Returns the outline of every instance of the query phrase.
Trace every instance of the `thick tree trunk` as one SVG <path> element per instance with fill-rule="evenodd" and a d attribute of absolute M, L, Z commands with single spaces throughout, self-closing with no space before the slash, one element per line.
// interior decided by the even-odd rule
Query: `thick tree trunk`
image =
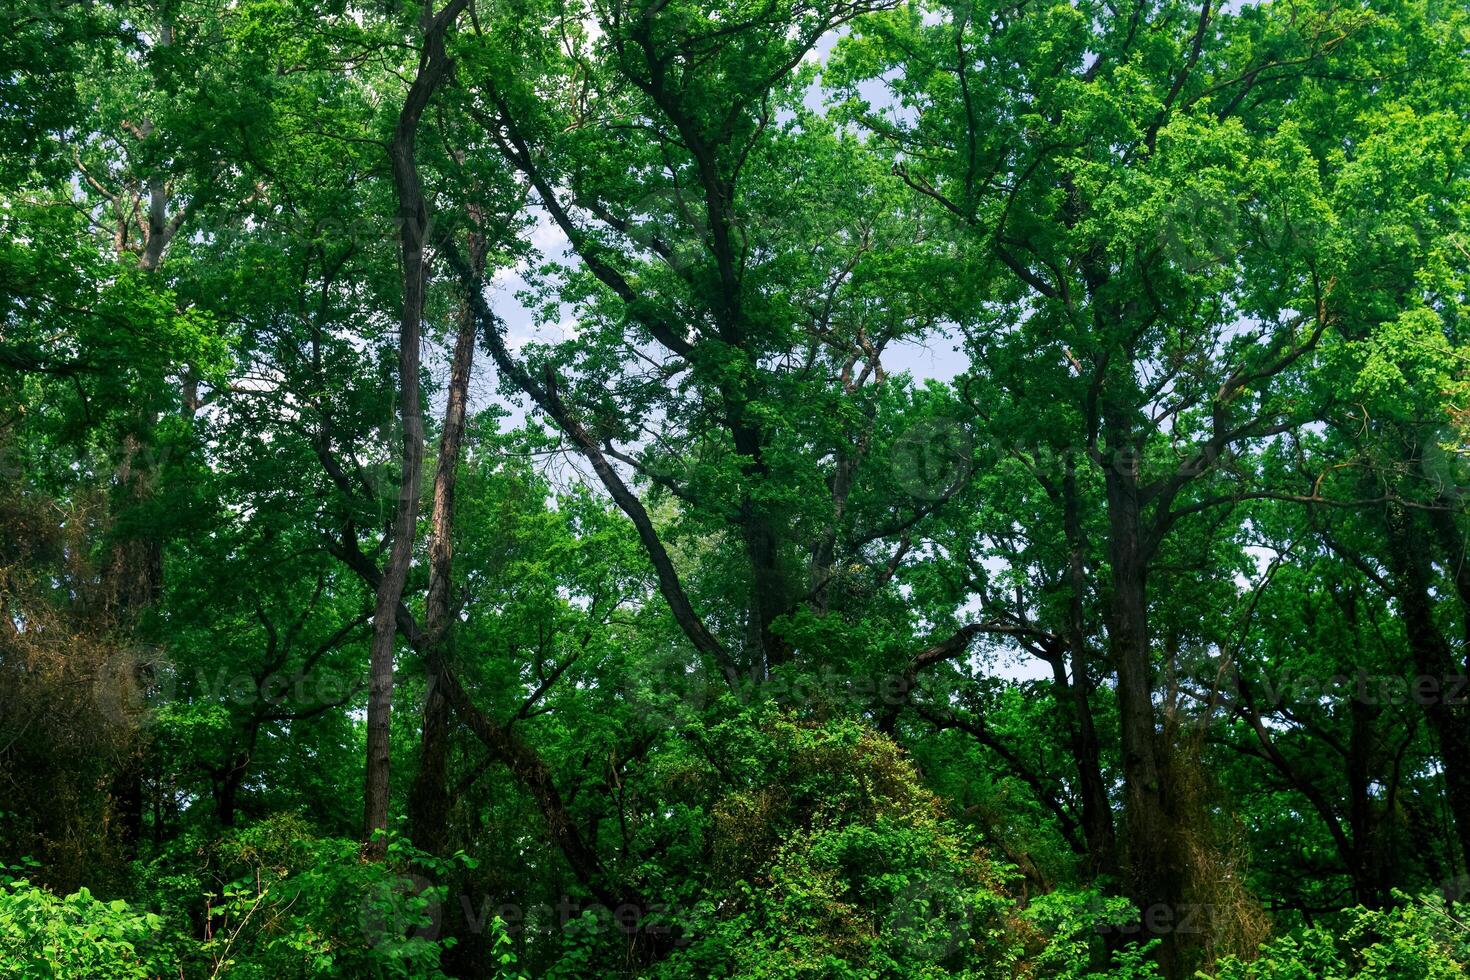
<path fill-rule="evenodd" d="M 741 469 L 749 483 L 741 507 L 740 520 L 751 577 L 748 604 L 747 643 L 751 674 L 759 682 L 768 678 L 772 669 L 785 662 L 789 655 L 788 647 L 774 629 L 774 621 L 788 611 L 789 595 L 780 554 L 780 538 L 763 502 L 758 499 L 758 487 L 770 474 L 763 458 L 762 434 L 758 428 L 737 419 L 731 426 L 736 452 L 746 459 Z"/>
<path fill-rule="evenodd" d="M 1410 690 L 1419 691 L 1418 681 L 1424 682 L 1426 695 L 1418 698 L 1439 745 L 1448 802 L 1454 817 L 1465 866 L 1470 867 L 1470 707 L 1465 704 L 1460 678 L 1464 678 L 1464 665 L 1434 621 L 1431 577 L 1422 529 L 1405 507 L 1392 504 L 1386 518 L 1390 564 L 1397 582 L 1401 615 L 1412 660 L 1412 666 L 1418 677 Z"/>
<path fill-rule="evenodd" d="M 217 775 L 215 791 L 217 820 L 222 827 L 233 827 L 237 818 L 239 791 L 249 767 L 250 755 L 242 752 L 231 759 L 225 768 Z"/>
<path fill-rule="evenodd" d="M 111 544 L 102 592 L 109 621 L 122 631 L 131 630 L 144 610 L 156 602 L 162 587 L 162 541 L 150 528 L 148 533 L 125 533 Z M 126 856 L 135 857 L 142 834 L 145 808 L 143 778 L 144 746 L 141 738 L 129 748 L 122 764 L 114 774 L 110 791 L 112 816 L 119 830 L 119 841 Z M 144 506 L 152 494 L 153 473 L 139 439 L 130 433 L 122 439 L 122 458 L 115 472 L 121 510 Z M 141 690 L 150 682 L 149 678 L 137 676 L 130 679 Z M 140 667 L 133 663 L 130 669 L 137 671 Z"/>
<path fill-rule="evenodd" d="M 1078 772 L 1083 829 L 1089 852 L 1089 870 L 1093 876 L 1117 874 L 1116 840 L 1111 805 L 1102 771 L 1101 752 L 1090 701 L 1091 683 L 1089 674 L 1083 604 L 1085 573 L 1075 457 L 1068 455 L 1063 486 L 1064 508 L 1064 528 L 1069 550 L 1069 604 L 1067 632 L 1072 681 L 1065 694 L 1070 695 L 1072 708 L 1073 753 Z"/>
<path fill-rule="evenodd" d="M 129 753 L 113 776 L 110 803 L 111 816 L 118 828 L 118 838 L 124 854 L 130 858 L 136 856 L 138 844 L 142 838 L 144 805 L 143 780 L 143 756 L 139 751 Z"/>
<path fill-rule="evenodd" d="M 1147 605 L 1148 548 L 1142 524 L 1137 455 L 1115 429 L 1108 445 L 1113 454 L 1105 470 L 1110 534 L 1111 592 L 1109 614 L 1110 646 L 1118 677 L 1118 701 L 1125 786 L 1126 886 L 1141 915 L 1141 938 L 1160 940 L 1158 959 L 1163 973 L 1172 979 L 1184 975 L 1174 924 L 1187 911 L 1181 907 L 1182 877 L 1171 843 L 1173 832 L 1166 781 L 1168 761 L 1160 743 L 1152 701 L 1153 688 Z"/>
<path fill-rule="evenodd" d="M 1351 851 L 1347 856 L 1356 902 L 1368 908 L 1381 908 L 1389 898 L 1381 880 L 1377 841 L 1377 828 L 1371 792 L 1371 755 L 1373 743 L 1373 707 L 1356 697 L 1350 704 L 1351 721 L 1346 772 L 1348 791 L 1348 821 L 1352 845 Z"/>

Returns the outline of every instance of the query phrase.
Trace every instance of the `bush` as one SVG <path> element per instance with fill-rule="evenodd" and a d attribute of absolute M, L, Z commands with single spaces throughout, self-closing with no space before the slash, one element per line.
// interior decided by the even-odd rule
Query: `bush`
<path fill-rule="evenodd" d="M 1263 944 L 1258 958 L 1249 963 L 1232 957 L 1217 964 L 1214 980 L 1429 980 L 1448 980 L 1470 975 L 1470 927 L 1452 917 L 1438 897 L 1415 900 L 1399 893 L 1400 906 L 1385 910 L 1352 909 L 1343 913 L 1344 927 L 1337 931 L 1319 927 L 1300 930 Z"/>
<path fill-rule="evenodd" d="M 350 839 L 313 837 L 297 818 L 286 816 L 266 821 L 235 833 L 210 849 L 218 871 L 235 875 L 219 893 L 205 892 L 206 937 L 198 950 L 213 971 L 235 979 L 350 976 L 439 978 L 441 954 L 454 940 L 440 937 L 440 909 L 447 890 L 432 879 L 443 879 L 454 863 L 470 863 L 467 857 L 443 862 L 415 849 L 399 836 L 390 836 L 385 862 L 362 861 L 359 843 Z"/>
<path fill-rule="evenodd" d="M 1027 976 L 1052 980 L 1090 980 L 1104 977 L 1108 980 L 1157 980 L 1159 972 L 1149 956 L 1153 944 L 1132 946 L 1113 952 L 1111 960 L 1104 947 L 1103 930 L 1132 927 L 1138 920 L 1137 911 L 1126 898 L 1102 896 L 1098 891 L 1058 891 L 1036 898 L 1023 914 L 1024 920 L 1038 932 L 1028 945 Z"/>
<path fill-rule="evenodd" d="M 1008 876 L 981 852 L 959 827 L 944 819 L 939 801 L 922 786 L 911 763 L 892 741 L 853 721 L 812 723 L 758 713 L 720 727 L 709 740 L 722 754 L 718 764 L 737 786 L 713 805 L 709 845 L 722 876 L 713 877 L 688 926 L 690 943 L 660 968 L 658 975 L 672 978 L 699 975 L 799 978 L 1010 977 L 1015 957 L 1012 900 L 1004 894 Z"/>
<path fill-rule="evenodd" d="M 85 887 L 62 898 L 16 874 L 26 870 L 14 867 L 0 876 L 0 975 L 21 978 L 87 978 L 91 980 L 140 980 L 176 972 L 162 943 L 163 918 L 151 912 L 139 912 L 120 900 L 100 902 Z"/>

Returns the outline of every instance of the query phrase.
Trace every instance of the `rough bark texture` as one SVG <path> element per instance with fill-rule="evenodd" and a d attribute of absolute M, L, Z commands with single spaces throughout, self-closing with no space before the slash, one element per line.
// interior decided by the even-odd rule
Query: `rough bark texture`
<path fill-rule="evenodd" d="M 455 487 L 463 443 L 468 392 L 475 350 L 476 321 L 467 299 L 460 311 L 434 482 L 430 521 L 429 582 L 425 612 L 425 629 L 440 659 L 452 660 L 454 622 L 451 595 Z M 447 780 L 450 706 L 439 675 L 433 668 L 436 658 L 429 658 L 424 704 L 419 767 L 409 795 L 410 827 L 416 846 L 431 854 L 441 853 L 445 847 L 450 800 Z M 483 272 L 484 248 L 480 237 L 471 235 L 470 260 L 477 272 Z"/>
<path fill-rule="evenodd" d="M 1137 457 L 1131 450 L 1126 430 L 1115 422 L 1110 431 L 1109 448 L 1114 452 L 1106 470 L 1112 593 L 1109 612 L 1110 645 L 1118 676 L 1117 692 L 1125 786 L 1126 888 L 1143 917 L 1142 939 L 1160 939 L 1158 958 L 1163 973 L 1170 978 L 1182 976 L 1176 932 L 1169 928 L 1150 928 L 1151 920 L 1162 924 L 1181 913 L 1182 870 L 1176 863 L 1171 845 L 1174 830 L 1166 784 L 1166 759 L 1160 745 L 1152 701 L 1152 677 L 1147 608 L 1148 555 L 1141 514 Z"/>

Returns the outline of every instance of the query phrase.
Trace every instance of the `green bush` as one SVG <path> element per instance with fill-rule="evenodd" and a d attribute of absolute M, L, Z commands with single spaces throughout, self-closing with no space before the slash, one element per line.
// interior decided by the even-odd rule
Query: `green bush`
<path fill-rule="evenodd" d="M 1156 965 L 1148 958 L 1152 944 L 1131 946 L 1108 956 L 1102 940 L 1102 929 L 1132 926 L 1137 920 L 1137 912 L 1128 900 L 1118 897 L 1104 897 L 1097 891 L 1059 891 L 1037 897 L 1021 916 L 1038 933 L 1028 946 L 1027 976 L 1052 980 L 1088 980 L 1105 977 L 1109 980 L 1156 980 L 1159 976 Z"/>
<path fill-rule="evenodd" d="M 656 971 L 662 977 L 721 976 L 800 978 L 1011 977 L 1015 958 L 1013 902 L 1006 894 L 1008 878 L 956 825 L 944 819 L 938 799 L 923 788 L 912 765 L 892 741 L 859 724 L 846 721 L 812 723 L 758 710 L 718 729 L 709 740 L 719 751 L 719 764 L 737 787 L 713 803 L 708 843 L 720 874 L 709 879 L 704 897 L 686 923 L 689 943 Z"/>
<path fill-rule="evenodd" d="M 62 898 L 20 876 L 24 868 L 13 868 L 0 876 L 0 976 L 23 978 L 87 978 L 91 980 L 140 980 L 175 972 L 161 943 L 164 920 L 154 913 L 137 911 L 121 899 L 103 903 L 84 888 Z"/>
<path fill-rule="evenodd" d="M 359 843 L 350 839 L 313 837 L 296 817 L 280 817 L 241 830 L 213 847 L 210 857 L 220 871 L 235 875 L 221 891 L 204 893 L 209 934 L 197 949 L 214 973 L 232 978 L 389 977 L 429 978 L 442 976 L 439 958 L 454 940 L 439 936 L 439 912 L 447 889 L 439 883 L 456 863 L 470 863 L 466 857 L 443 862 L 413 848 L 401 837 L 390 835 L 385 862 L 362 861 Z"/>
<path fill-rule="evenodd" d="M 1342 914 L 1343 924 L 1338 930 L 1320 926 L 1301 930 L 1273 939 L 1262 946 L 1259 957 L 1250 963 L 1232 958 L 1219 962 L 1213 975 L 1216 980 L 1427 980 L 1448 980 L 1470 975 L 1470 927 L 1452 916 L 1438 898 L 1414 899 L 1398 893 L 1399 906 L 1384 910 L 1350 909 Z"/>

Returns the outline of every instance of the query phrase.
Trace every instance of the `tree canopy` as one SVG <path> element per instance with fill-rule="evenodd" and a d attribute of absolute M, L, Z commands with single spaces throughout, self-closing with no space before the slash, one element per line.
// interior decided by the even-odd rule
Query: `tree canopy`
<path fill-rule="evenodd" d="M 1470 7 L 1452 0 L 1071 0 L 454 0 L 358 5 L 341 0 L 7 0 L 0 49 L 0 841 L 0 968 L 20 977 L 146 977 L 1445 978 L 1470 969 L 1470 143 Z"/>

